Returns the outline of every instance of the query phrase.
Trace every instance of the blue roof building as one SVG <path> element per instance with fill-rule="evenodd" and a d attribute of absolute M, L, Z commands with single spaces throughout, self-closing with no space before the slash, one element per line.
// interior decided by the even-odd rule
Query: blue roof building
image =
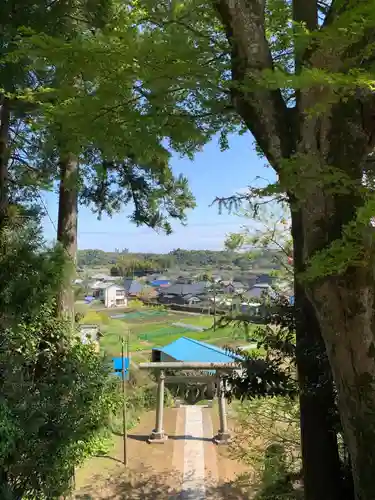
<path fill-rule="evenodd" d="M 186 337 L 181 337 L 167 346 L 160 348 L 154 348 L 152 354 L 153 361 L 162 361 L 166 362 L 171 361 L 191 362 L 226 363 L 232 363 L 236 361 L 241 361 L 241 357 L 226 350 L 213 345 L 202 342 Z"/>

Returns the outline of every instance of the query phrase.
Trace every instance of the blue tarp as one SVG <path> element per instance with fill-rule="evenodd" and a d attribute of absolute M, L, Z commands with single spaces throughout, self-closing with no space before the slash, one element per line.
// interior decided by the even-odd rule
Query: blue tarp
<path fill-rule="evenodd" d="M 168 280 L 155 280 L 151 282 L 151 285 L 154 286 L 161 286 L 170 284 L 170 281 Z"/>
<path fill-rule="evenodd" d="M 112 358 L 112 360 L 114 368 L 115 371 L 122 370 L 122 358 L 120 357 L 115 357 L 117 358 Z M 129 358 L 124 357 L 124 363 L 125 369 L 126 371 L 129 367 L 129 363 L 130 365 Z"/>
<path fill-rule="evenodd" d="M 112 358 L 112 359 L 114 371 L 114 375 L 120 377 L 121 379 L 122 375 L 122 359 L 121 357 Z M 124 358 L 125 375 L 125 379 L 129 379 L 129 370 L 130 362 L 129 358 Z"/>

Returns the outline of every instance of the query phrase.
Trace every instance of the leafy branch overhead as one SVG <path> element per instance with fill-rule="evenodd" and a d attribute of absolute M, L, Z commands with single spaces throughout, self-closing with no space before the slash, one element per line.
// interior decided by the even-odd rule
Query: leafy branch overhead
<path fill-rule="evenodd" d="M 187 183 L 187 179 L 182 176 L 175 177 L 166 161 L 161 166 L 156 159 L 150 166 L 140 166 L 130 159 L 121 163 L 103 161 L 101 164 L 95 164 L 95 157 L 90 165 L 84 169 L 83 184 L 80 195 L 81 204 L 92 206 L 100 217 L 103 211 L 111 214 L 120 210 L 122 206 L 131 203 L 135 208 L 130 218 L 138 225 L 144 224 L 154 228 L 160 228 L 169 233 L 171 232 L 170 220 L 177 219 L 184 222 L 186 209 L 195 207 L 195 202 Z"/>
<path fill-rule="evenodd" d="M 194 39 L 178 35 L 179 20 L 158 29 L 163 6 L 153 12 L 131 2 L 125 3 L 108 12 L 105 23 L 100 30 L 83 29 L 72 37 L 22 27 L 18 32 L 13 49 L 5 58 L 7 65 L 17 64 L 26 59 L 28 63 L 27 69 L 36 75 L 32 86 L 9 89 L 7 95 L 11 98 L 26 103 L 37 111 L 29 115 L 28 151 L 34 150 L 33 160 L 28 159 L 29 174 L 48 172 L 53 181 L 57 174 L 58 151 L 61 145 L 79 158 L 81 164 L 80 173 L 82 188 L 81 201 L 100 213 L 106 211 L 111 214 L 129 202 L 134 205 L 132 219 L 138 224 L 146 224 L 169 232 L 171 228 L 168 218 L 184 220 L 185 209 L 194 208 L 194 201 L 183 176 L 173 176 L 169 164 L 172 151 L 191 157 L 215 134 L 220 132 L 222 145 L 226 144 L 225 136 L 237 123 L 229 97 L 222 80 L 222 74 L 228 63 L 225 56 L 226 40 L 221 34 L 222 57 L 216 58 L 207 39 L 198 50 Z M 23 140 L 17 140 L 14 158 L 22 171 L 25 156 L 17 151 L 25 149 Z M 198 88 L 196 84 L 197 73 L 205 84 Z M 48 77 L 43 72 L 44 68 L 53 68 Z M 43 77 L 38 76 L 39 68 Z M 187 23 L 184 30 L 190 29 Z"/>

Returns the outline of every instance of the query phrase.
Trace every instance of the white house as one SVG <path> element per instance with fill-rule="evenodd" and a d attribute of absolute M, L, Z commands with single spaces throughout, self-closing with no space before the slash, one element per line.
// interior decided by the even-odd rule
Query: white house
<path fill-rule="evenodd" d="M 127 307 L 128 302 L 125 288 L 121 286 L 115 284 L 111 284 L 106 287 L 99 290 L 99 299 L 104 303 L 105 307 Z"/>

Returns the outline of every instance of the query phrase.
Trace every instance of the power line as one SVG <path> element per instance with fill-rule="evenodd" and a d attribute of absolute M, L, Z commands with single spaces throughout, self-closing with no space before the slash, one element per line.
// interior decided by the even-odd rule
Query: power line
<path fill-rule="evenodd" d="M 135 236 L 141 234 L 146 234 L 150 235 L 151 228 L 144 228 L 134 231 L 79 231 L 79 234 L 84 235 L 133 235 Z M 206 227 L 216 228 L 217 227 L 228 227 L 228 229 L 232 228 L 239 225 L 243 225 L 244 224 L 224 223 L 216 223 L 197 223 L 187 224 L 186 226 L 182 226 L 175 228 L 174 233 L 177 229 L 181 230 L 185 228 L 187 229 L 191 228 Z M 157 231 L 152 231 L 155 233 Z M 161 234 L 164 235 L 164 233 Z"/>
<path fill-rule="evenodd" d="M 150 235 L 151 234 L 158 234 L 156 230 L 151 230 L 153 229 L 148 227 L 144 227 L 137 230 L 131 231 L 80 231 L 78 228 L 78 236 L 83 235 L 95 235 L 132 236 L 132 235 L 136 236 L 140 234 Z M 206 222 L 204 223 L 189 223 L 184 226 L 182 225 L 175 228 L 173 232 L 184 229 L 203 227 L 210 227 L 214 228 L 219 227 L 228 227 L 228 229 L 232 228 L 233 226 L 244 225 L 232 222 Z M 38 196 L 45 211 L 46 215 L 53 227 L 57 234 L 57 227 L 56 223 L 52 218 L 44 201 L 41 195 L 38 192 Z M 161 233 L 161 235 L 165 236 L 165 233 Z"/>
<path fill-rule="evenodd" d="M 39 198 L 42 205 L 45 211 L 47 216 L 51 223 L 57 235 L 57 227 L 55 223 L 50 215 L 47 207 L 46 204 L 43 199 L 40 193 L 37 193 L 38 198 Z"/>

